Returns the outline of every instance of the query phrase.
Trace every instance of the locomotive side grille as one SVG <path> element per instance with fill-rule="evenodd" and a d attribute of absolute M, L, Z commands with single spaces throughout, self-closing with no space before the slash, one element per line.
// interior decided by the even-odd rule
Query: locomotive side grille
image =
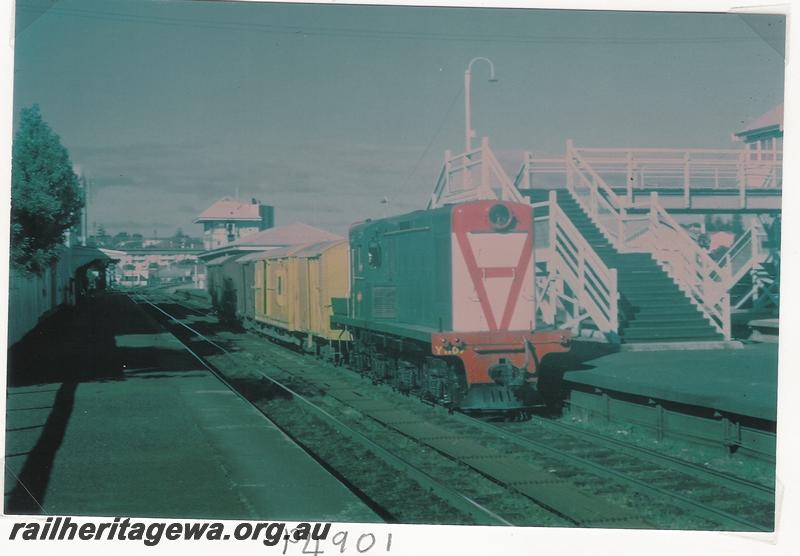
<path fill-rule="evenodd" d="M 372 305 L 374 318 L 396 318 L 396 287 L 385 287 L 373 287 L 372 292 Z"/>

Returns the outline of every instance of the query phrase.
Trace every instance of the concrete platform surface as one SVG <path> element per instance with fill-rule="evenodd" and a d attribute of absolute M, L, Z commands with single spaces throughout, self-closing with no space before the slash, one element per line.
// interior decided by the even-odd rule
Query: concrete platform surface
<path fill-rule="evenodd" d="M 10 351 L 7 405 L 5 512 L 14 513 L 121 516 L 126 515 L 207 518 L 376 522 L 381 519 L 260 414 L 201 366 L 172 335 L 166 333 L 126 296 L 108 295 L 88 300 L 84 306 L 57 315 Z"/>
<path fill-rule="evenodd" d="M 564 370 L 564 381 L 611 390 L 704 407 L 772 421 L 776 420 L 777 389 L 778 345 L 769 343 L 760 344 L 753 343 L 736 350 L 714 350 L 618 352 L 583 361 L 579 370 Z"/>

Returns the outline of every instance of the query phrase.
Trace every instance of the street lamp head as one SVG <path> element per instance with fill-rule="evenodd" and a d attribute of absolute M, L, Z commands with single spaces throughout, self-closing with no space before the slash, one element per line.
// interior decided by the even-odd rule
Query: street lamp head
<path fill-rule="evenodd" d="M 464 76 L 465 120 L 465 138 L 466 152 L 471 151 L 471 138 L 475 136 L 474 131 L 471 127 L 470 88 L 471 74 L 471 69 L 473 64 L 478 61 L 485 61 L 489 66 L 490 73 L 489 78 L 489 82 L 496 82 L 498 81 L 495 75 L 494 66 L 490 59 L 483 57 L 475 57 L 468 64 Z"/>
<path fill-rule="evenodd" d="M 496 80 L 493 62 L 489 59 L 485 57 L 476 57 L 471 60 L 468 65 L 465 73 L 469 74 L 471 72 L 471 68 L 474 63 L 478 61 L 484 61 L 488 63 L 490 71 L 490 75 L 489 82 L 495 82 Z"/>

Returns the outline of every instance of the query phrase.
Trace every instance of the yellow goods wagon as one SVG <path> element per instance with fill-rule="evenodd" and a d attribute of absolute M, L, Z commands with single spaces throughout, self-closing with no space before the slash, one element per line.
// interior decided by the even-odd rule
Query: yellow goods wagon
<path fill-rule="evenodd" d="M 297 266 L 297 275 L 299 276 L 297 297 L 298 303 L 298 325 L 300 330 L 306 331 L 321 339 L 332 340 L 350 340 L 349 334 L 346 338 L 342 337 L 342 330 L 331 330 L 330 321 L 332 313 L 331 298 L 347 296 L 349 287 L 349 246 L 346 240 L 337 240 L 318 243 L 304 246 L 293 254 L 292 258 Z"/>
<path fill-rule="evenodd" d="M 255 321 L 287 331 L 293 330 L 289 312 L 288 293 L 290 286 L 288 278 L 289 270 L 289 256 L 300 246 L 294 246 L 283 248 L 275 249 L 262 253 L 259 260 L 254 260 L 254 283 Z"/>
<path fill-rule="evenodd" d="M 332 330 L 330 326 L 331 297 L 346 297 L 349 285 L 348 243 L 344 240 L 335 240 L 273 250 L 263 253 L 261 259 L 254 261 L 254 285 L 255 319 L 269 335 L 312 349 L 336 340 L 349 341 L 351 337 L 340 330 Z"/>

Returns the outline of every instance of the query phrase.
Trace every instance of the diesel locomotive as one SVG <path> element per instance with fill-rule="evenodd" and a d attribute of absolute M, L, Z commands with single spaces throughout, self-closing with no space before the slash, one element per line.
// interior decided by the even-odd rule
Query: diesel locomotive
<path fill-rule="evenodd" d="M 350 228 L 349 240 L 328 241 L 271 250 L 209 264 L 209 286 L 218 298 L 225 298 L 225 291 L 235 290 L 236 314 L 246 325 L 273 339 L 347 365 L 378 382 L 391 384 L 401 391 L 469 412 L 500 412 L 523 413 L 542 403 L 536 389 L 537 370 L 544 355 L 569 350 L 569 333 L 562 330 L 536 330 L 532 207 L 507 201 L 475 201 L 355 224 Z M 222 265 L 221 272 L 211 272 L 215 264 Z"/>
<path fill-rule="evenodd" d="M 351 366 L 377 380 L 389 382 L 402 391 L 411 392 L 468 412 L 524 412 L 541 403 L 534 384 L 539 363 L 546 354 L 568 350 L 569 334 L 561 330 L 536 331 L 533 244 L 533 212 L 529 205 L 499 201 L 476 201 L 356 224 L 350 230 L 350 289 L 348 298 L 334 298 L 332 323 L 350 335 L 347 358 Z"/>

